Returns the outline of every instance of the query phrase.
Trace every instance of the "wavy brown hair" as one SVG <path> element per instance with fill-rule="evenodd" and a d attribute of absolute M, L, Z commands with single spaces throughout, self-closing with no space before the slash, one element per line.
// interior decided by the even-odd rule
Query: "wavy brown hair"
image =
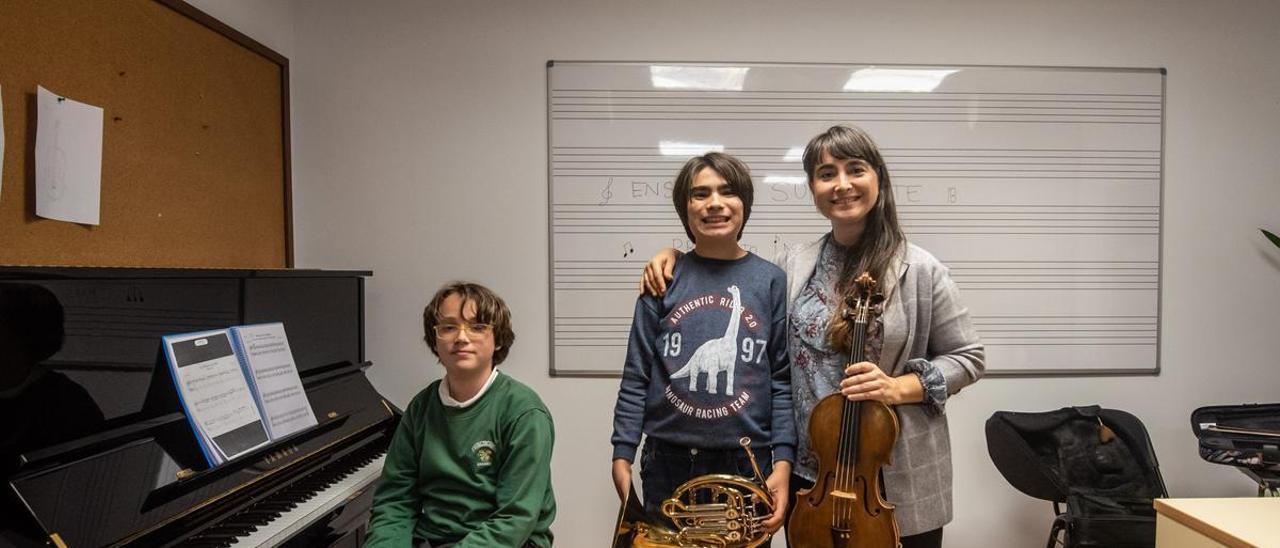
<path fill-rule="evenodd" d="M 824 152 L 839 160 L 859 159 L 868 163 L 876 172 L 879 184 L 877 201 L 868 213 L 861 238 L 845 255 L 836 289 L 843 302 L 856 291 L 855 279 L 863 272 L 867 272 L 882 285 L 892 259 L 899 249 L 906 244 L 906 238 L 899 225 L 890 174 L 879 150 L 872 138 L 862 129 L 852 126 L 836 125 L 814 137 L 807 145 L 803 157 L 803 165 L 812 191 L 816 169 Z M 828 328 L 828 342 L 840 351 L 847 352 L 849 348 L 850 327 L 842 316 L 844 306 L 838 306 Z"/>
<path fill-rule="evenodd" d="M 440 307 L 450 295 L 459 295 L 464 314 L 468 303 L 475 304 L 475 318 L 463 318 L 469 321 L 489 324 L 493 326 L 495 348 L 492 365 L 497 366 L 505 360 L 515 339 L 515 335 L 512 329 L 510 310 L 502 299 L 495 292 L 480 284 L 459 281 L 447 284 L 438 290 L 425 308 L 423 314 L 424 338 L 434 355 L 439 356 L 434 328 L 439 322 Z"/>

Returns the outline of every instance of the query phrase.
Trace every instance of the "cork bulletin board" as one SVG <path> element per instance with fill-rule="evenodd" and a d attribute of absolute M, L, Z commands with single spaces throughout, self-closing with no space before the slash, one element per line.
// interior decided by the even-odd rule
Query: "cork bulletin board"
<path fill-rule="evenodd" d="M 6 0 L 0 4 L 0 105 L 3 109 L 4 157 L 0 198 L 0 265 L 280 268 L 292 266 L 287 59 L 179 0 L 114 0 L 110 2 L 84 2 L 80 0 Z M 92 226 L 45 219 L 35 216 L 36 87 L 104 109 L 100 225 Z"/>

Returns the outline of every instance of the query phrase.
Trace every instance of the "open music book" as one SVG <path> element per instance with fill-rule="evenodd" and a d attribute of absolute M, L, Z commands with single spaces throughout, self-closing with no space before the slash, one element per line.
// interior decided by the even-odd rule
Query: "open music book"
<path fill-rule="evenodd" d="M 303 388 L 282 323 L 270 323 L 167 336 L 163 337 L 164 352 L 183 408 L 209 465 L 215 466 L 318 423 Z"/>

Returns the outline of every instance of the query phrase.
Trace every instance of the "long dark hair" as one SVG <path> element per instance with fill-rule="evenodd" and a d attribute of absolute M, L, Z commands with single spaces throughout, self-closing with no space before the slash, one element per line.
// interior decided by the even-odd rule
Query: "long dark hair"
<path fill-rule="evenodd" d="M 868 213 L 861 238 L 845 255 L 837 285 L 842 301 L 856 290 L 855 279 L 865 271 L 882 285 L 894 255 L 906 244 L 906 238 L 899 225 L 889 171 L 875 143 L 865 131 L 857 127 L 837 125 L 814 137 L 807 145 L 803 157 L 803 164 L 811 190 L 814 183 L 815 172 L 824 152 L 839 160 L 860 159 L 872 166 L 877 174 L 879 184 L 877 201 Z M 848 349 L 849 329 L 841 316 L 842 307 L 838 306 L 828 331 L 828 341 L 841 351 Z"/>

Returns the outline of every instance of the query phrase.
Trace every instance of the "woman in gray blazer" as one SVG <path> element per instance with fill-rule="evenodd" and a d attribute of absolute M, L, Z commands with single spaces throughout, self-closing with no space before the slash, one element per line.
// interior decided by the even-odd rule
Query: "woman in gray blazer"
<path fill-rule="evenodd" d="M 808 418 L 819 399 L 839 391 L 851 400 L 878 400 L 894 407 L 901 427 L 890 465 L 883 470 L 887 497 L 894 505 L 904 548 L 941 546 L 942 527 L 952 519 L 952 468 L 945 405 L 948 398 L 984 375 L 984 349 L 946 267 L 926 251 L 908 242 L 899 226 L 889 172 L 872 138 L 859 128 L 835 125 L 809 141 L 802 160 L 816 209 L 831 223 L 831 231 L 813 242 L 786 250 L 775 260 L 787 273 L 791 374 L 799 442 L 791 490 L 807 488 L 815 479 L 817 465 L 810 448 Z M 866 362 L 847 364 L 849 328 L 841 318 L 841 304 L 854 288 L 853 280 L 862 272 L 869 272 L 885 295 L 884 312 L 868 330 Z M 652 293 L 663 294 L 678 252 L 670 248 L 659 253 L 645 268 L 644 287 Z"/>

